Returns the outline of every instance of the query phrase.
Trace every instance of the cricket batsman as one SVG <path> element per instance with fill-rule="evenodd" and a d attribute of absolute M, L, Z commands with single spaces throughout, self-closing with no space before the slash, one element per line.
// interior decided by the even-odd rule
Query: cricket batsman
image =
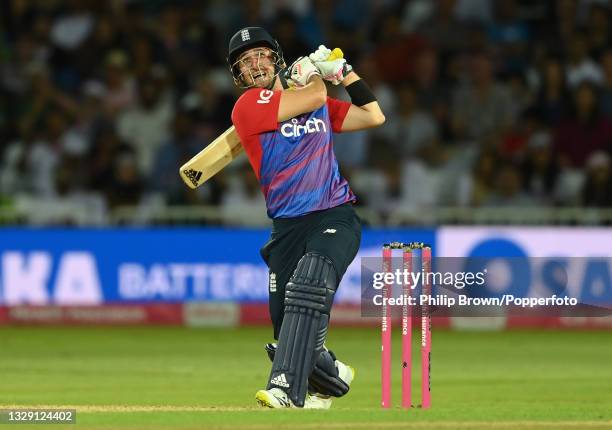
<path fill-rule="evenodd" d="M 332 398 L 347 394 L 354 375 L 353 369 L 337 359 L 325 345 L 334 295 L 342 277 L 357 253 L 361 237 L 360 221 L 353 208 L 356 199 L 347 182 L 340 174 L 333 148 L 333 133 L 365 129 L 381 125 L 386 120 L 374 95 L 368 86 L 353 70 L 344 58 L 331 59 L 331 50 L 322 45 L 312 54 L 300 58 L 287 68 L 278 42 L 262 27 L 247 27 L 236 32 L 229 42 L 228 63 L 236 85 L 246 90 L 233 107 L 232 120 L 265 197 L 268 215 L 273 221 L 272 236 L 260 251 L 269 268 L 269 307 L 276 343 L 266 345 L 266 349 L 273 362 L 266 389 L 256 392 L 256 399 L 261 406 L 273 408 L 330 408 Z M 328 97 L 325 81 L 343 85 L 351 99 L 351 103 Z"/>

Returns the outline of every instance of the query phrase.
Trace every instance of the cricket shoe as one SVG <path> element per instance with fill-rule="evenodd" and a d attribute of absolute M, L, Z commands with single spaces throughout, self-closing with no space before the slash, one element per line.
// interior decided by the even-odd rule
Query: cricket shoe
<path fill-rule="evenodd" d="M 330 409 L 332 402 L 332 397 L 323 395 L 318 393 L 309 393 L 306 397 L 304 405 L 304 409 Z"/>
<path fill-rule="evenodd" d="M 336 359 L 335 354 L 324 346 L 324 347 L 330 354 L 338 371 L 338 376 L 349 386 L 354 378 L 355 374 L 354 368 Z M 270 359 L 273 363 L 275 354 L 277 347 L 277 343 L 268 343 L 265 347 L 266 352 L 267 352 Z"/>
<path fill-rule="evenodd" d="M 353 367 L 346 364 L 336 359 L 335 364 L 338 371 L 338 376 L 349 386 L 350 386 L 355 376 L 355 370 Z"/>
<path fill-rule="evenodd" d="M 255 398 L 259 405 L 263 407 L 271 408 L 275 409 L 288 408 L 294 408 L 296 407 L 285 392 L 279 388 L 272 388 L 268 390 L 260 390 L 256 392 Z"/>
<path fill-rule="evenodd" d="M 279 388 L 273 388 L 268 390 L 260 390 L 257 392 L 255 397 L 260 406 L 274 409 L 291 408 L 297 408 L 289 398 L 285 392 Z M 317 395 L 307 394 L 304 404 L 304 409 L 330 409 L 332 399 L 325 396 L 318 397 Z"/>
<path fill-rule="evenodd" d="M 332 403 L 333 397 L 319 393 L 309 393 L 305 403 L 304 408 L 317 409 L 330 409 Z M 355 372 L 354 368 L 338 360 L 335 360 L 335 364 L 338 371 L 338 375 L 349 387 L 355 376 Z"/>

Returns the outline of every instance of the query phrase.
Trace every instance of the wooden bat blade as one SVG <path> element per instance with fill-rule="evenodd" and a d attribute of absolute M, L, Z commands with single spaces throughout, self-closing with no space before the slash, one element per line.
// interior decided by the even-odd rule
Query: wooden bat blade
<path fill-rule="evenodd" d="M 221 170 L 242 153 L 243 149 L 238 135 L 233 125 L 218 137 L 205 148 L 180 167 L 179 174 L 186 185 L 193 189 L 197 188 Z"/>

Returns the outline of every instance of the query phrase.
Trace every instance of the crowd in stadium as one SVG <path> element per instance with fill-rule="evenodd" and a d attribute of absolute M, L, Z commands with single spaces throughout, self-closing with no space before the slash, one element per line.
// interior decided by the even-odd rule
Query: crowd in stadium
<path fill-rule="evenodd" d="M 343 174 L 348 178 L 362 206 L 378 211 L 419 207 L 612 207 L 612 59 L 610 3 L 602 0 L 439 0 L 435 1 L 351 0 L 140 1 L 120 0 L 6 0 L 0 6 L 0 207 L 23 206 L 34 212 L 47 212 L 56 205 L 85 205 L 102 213 L 125 206 L 213 205 L 222 209 L 265 207 L 255 178 L 245 157 L 196 191 L 188 189 L 178 177 L 178 167 L 231 125 L 231 110 L 240 91 L 234 87 L 225 60 L 228 38 L 240 27 L 260 24 L 278 39 L 288 64 L 322 44 L 342 48 L 348 61 L 374 90 L 388 119 L 383 127 L 372 131 L 335 135 L 335 149 Z M 328 89 L 330 96 L 347 99 L 344 89 L 340 86 Z"/>

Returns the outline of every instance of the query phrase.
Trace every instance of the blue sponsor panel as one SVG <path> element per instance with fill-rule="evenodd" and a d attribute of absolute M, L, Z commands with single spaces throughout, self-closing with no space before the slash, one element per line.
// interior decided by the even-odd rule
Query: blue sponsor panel
<path fill-rule="evenodd" d="M 0 229 L 0 304 L 10 305 L 25 304 L 57 304 L 70 305 L 115 302 L 162 302 L 209 301 L 267 302 L 268 271 L 259 254 L 259 249 L 269 238 L 269 230 L 203 228 L 199 229 L 97 229 L 83 230 L 61 229 Z M 434 239 L 434 230 L 373 230 L 363 232 L 361 252 L 368 253 L 379 252 L 383 241 L 424 241 L 432 243 Z M 355 267 L 359 269 L 358 259 L 348 272 L 337 301 L 359 302 L 359 275 L 354 276 Z"/>
<path fill-rule="evenodd" d="M 30 303 L 89 304 L 124 301 L 139 302 L 201 300 L 260 300 L 267 295 L 267 271 L 258 253 L 259 247 L 267 240 L 269 232 L 265 230 L 181 229 L 148 230 L 144 229 L 64 230 L 29 229 L 25 230 L 1 230 L 0 235 L 0 302 L 7 304 Z"/>
<path fill-rule="evenodd" d="M 584 304 L 609 306 L 612 302 L 612 252 L 609 244 L 612 243 L 612 230 L 602 228 L 559 228 L 545 227 L 541 228 L 501 227 L 444 227 L 439 229 L 437 234 L 438 256 L 449 257 L 465 257 L 465 272 L 477 272 L 486 267 L 495 267 L 495 273 L 489 270 L 488 278 L 501 273 L 502 282 L 487 282 L 485 290 L 477 291 L 475 295 L 491 297 L 509 294 L 518 297 L 544 297 L 553 295 L 574 297 Z"/>

